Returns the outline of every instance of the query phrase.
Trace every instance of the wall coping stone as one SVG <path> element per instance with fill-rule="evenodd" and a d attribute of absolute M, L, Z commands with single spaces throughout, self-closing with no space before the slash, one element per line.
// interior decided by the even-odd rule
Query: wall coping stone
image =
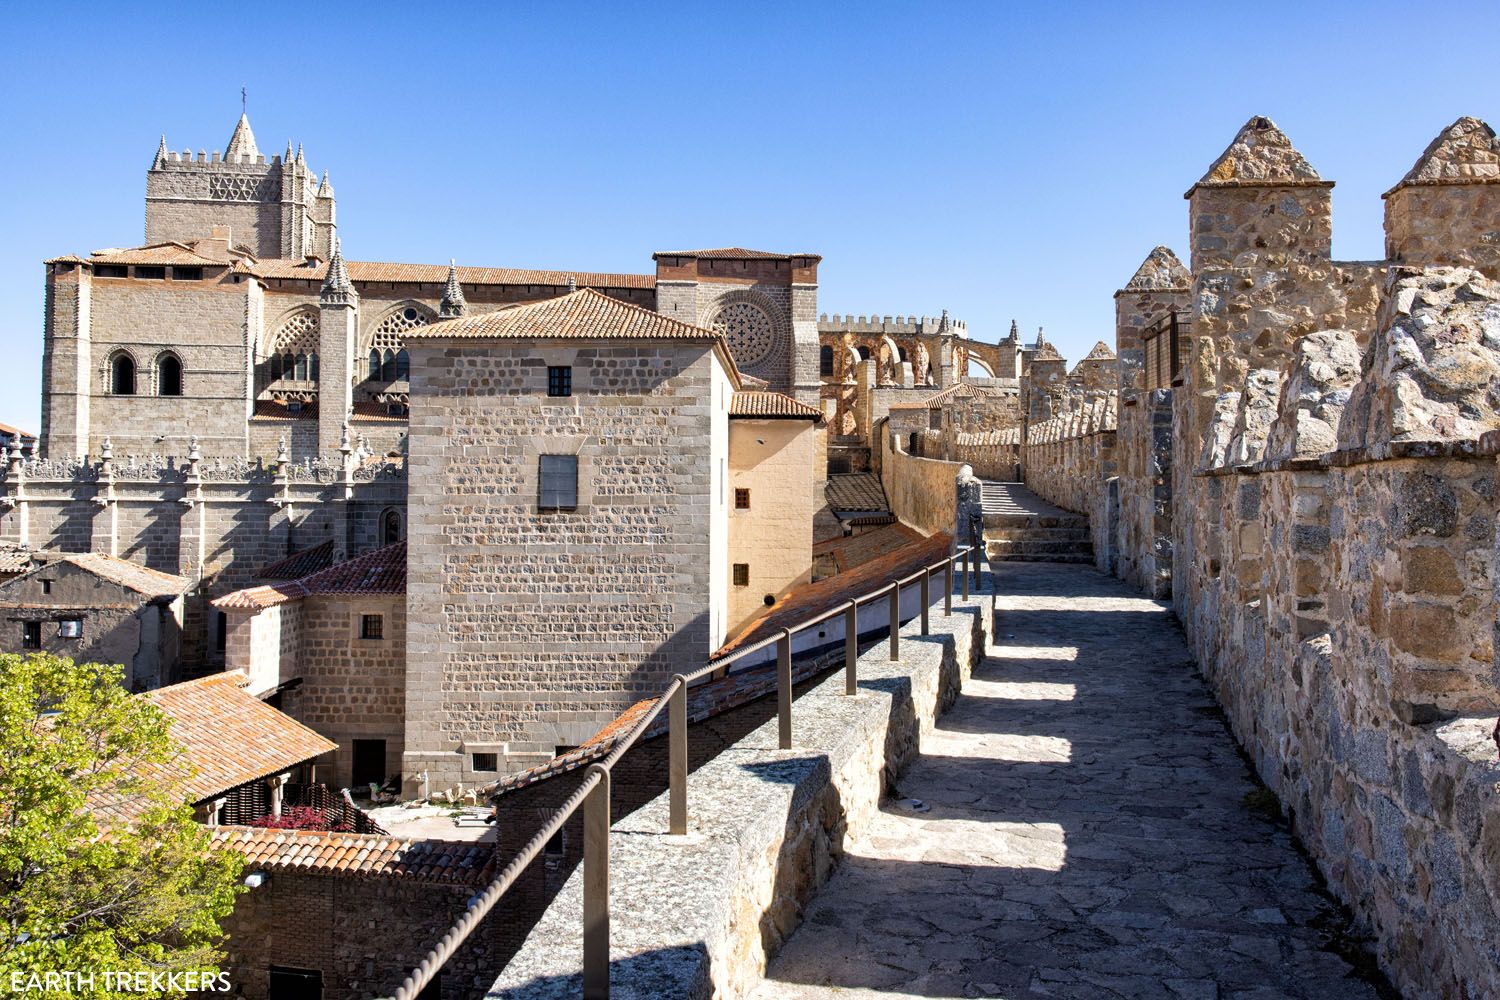
<path fill-rule="evenodd" d="M 1194 470 L 1193 477 L 1206 478 L 1291 471 L 1315 471 L 1410 459 L 1468 459 L 1500 456 L 1500 431 L 1489 431 L 1477 439 L 1434 441 L 1392 441 L 1373 446 L 1335 451 L 1320 456 L 1261 461 L 1257 463 Z"/>

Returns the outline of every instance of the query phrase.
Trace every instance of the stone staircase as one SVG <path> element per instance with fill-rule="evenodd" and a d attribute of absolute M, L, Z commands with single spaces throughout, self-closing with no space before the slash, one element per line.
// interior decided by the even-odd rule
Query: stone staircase
<path fill-rule="evenodd" d="M 983 486 L 983 503 L 986 547 L 989 560 L 993 562 L 1017 561 L 1092 564 L 1094 559 L 1088 518 L 1051 505 L 1018 483 L 984 481 Z"/>

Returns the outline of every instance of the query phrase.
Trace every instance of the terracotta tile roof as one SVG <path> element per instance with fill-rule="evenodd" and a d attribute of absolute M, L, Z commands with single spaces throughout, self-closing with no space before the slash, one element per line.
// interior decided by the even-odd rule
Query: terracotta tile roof
<path fill-rule="evenodd" d="M 246 857 L 249 869 L 288 873 L 304 873 L 359 877 L 385 877 L 452 885 L 481 886 L 493 878 L 496 859 L 493 844 L 407 839 L 389 835 L 270 829 L 227 825 L 214 830 L 215 844 L 237 850 Z"/>
<path fill-rule="evenodd" d="M 97 577 L 127 588 L 149 598 L 175 596 L 187 592 L 194 584 L 187 578 L 157 571 L 120 558 L 98 553 L 49 553 L 44 565 L 71 564 Z M 28 572 L 38 571 L 44 566 L 40 560 L 33 559 Z"/>
<path fill-rule="evenodd" d="M 260 610 L 314 595 L 393 595 L 406 593 L 406 541 L 401 541 L 347 561 L 339 563 L 299 579 L 239 590 L 212 601 L 213 606 L 222 610 Z"/>
<path fill-rule="evenodd" d="M 813 545 L 813 556 L 828 555 L 832 557 L 838 572 L 842 573 L 925 537 L 915 529 L 893 520 L 888 526 L 854 535 L 834 538 Z"/>
<path fill-rule="evenodd" d="M 285 580 L 295 580 L 315 573 L 332 565 L 335 549 L 333 539 L 317 544 L 257 570 L 254 575 L 262 579 Z"/>
<path fill-rule="evenodd" d="M 0 546 L 0 574 L 19 574 L 31 569 L 35 563 L 40 562 L 39 553 L 35 550 L 17 546 Z"/>
<path fill-rule="evenodd" d="M 653 254 L 654 260 L 664 257 L 684 257 L 706 259 L 763 260 L 790 260 L 795 257 L 812 259 L 821 261 L 821 255 L 809 253 L 786 254 L 735 247 L 677 251 L 661 251 Z"/>
<path fill-rule="evenodd" d="M 722 335 L 715 331 L 692 325 L 650 310 L 618 301 L 593 289 L 586 288 L 554 298 L 439 322 L 407 331 L 407 341 L 454 339 L 529 339 L 533 338 L 679 340 L 723 343 Z"/>
<path fill-rule="evenodd" d="M 890 508 L 879 477 L 869 473 L 829 475 L 825 489 L 825 496 L 830 507 L 835 513 L 848 512 L 889 512 Z"/>
<path fill-rule="evenodd" d="M 135 696 L 155 702 L 171 719 L 170 735 L 183 746 L 183 753 L 165 766 L 152 769 L 156 778 L 179 785 L 188 800 L 198 804 L 244 784 L 284 772 L 299 764 L 337 749 L 337 745 L 247 692 L 243 686 L 248 680 L 244 672 L 236 670 L 175 684 Z M 139 809 L 133 798 L 101 800 L 93 805 L 94 811 L 128 821 Z"/>
<path fill-rule="evenodd" d="M 952 535 L 940 533 L 909 542 L 846 571 L 816 582 L 794 588 L 718 650 L 711 658 L 719 659 L 741 647 L 754 644 L 800 622 L 831 610 L 894 579 L 910 575 L 926 564 L 937 562 L 951 549 Z M 940 582 L 934 590 L 940 598 L 942 592 Z"/>
<path fill-rule="evenodd" d="M 26 439 L 35 440 L 37 436 L 33 433 L 25 431 L 7 424 L 0 423 L 0 435 L 6 435 Z"/>
<path fill-rule="evenodd" d="M 622 289 L 653 289 L 656 281 L 655 275 L 605 273 L 459 266 L 456 270 L 459 282 L 466 285 L 530 285 L 566 288 L 571 280 L 579 287 Z M 412 264 L 345 260 L 345 265 L 350 278 L 355 283 L 386 282 L 443 285 L 448 281 L 449 264 Z M 327 262 L 313 258 L 306 261 L 279 259 L 241 262 L 234 271 L 271 279 L 300 279 L 322 282 L 327 270 Z"/>
<path fill-rule="evenodd" d="M 228 266 L 231 260 L 207 256 L 187 244 L 176 242 L 164 242 L 139 247 L 119 249 L 114 248 L 92 252 L 89 258 L 81 263 L 98 264 L 121 264 L 211 266 Z M 58 263 L 64 258 L 57 258 Z"/>
<path fill-rule="evenodd" d="M 783 393 L 767 391 L 740 391 L 733 394 L 729 412 L 731 417 L 787 419 L 802 419 L 821 420 L 821 411 L 816 407 L 802 403 Z"/>

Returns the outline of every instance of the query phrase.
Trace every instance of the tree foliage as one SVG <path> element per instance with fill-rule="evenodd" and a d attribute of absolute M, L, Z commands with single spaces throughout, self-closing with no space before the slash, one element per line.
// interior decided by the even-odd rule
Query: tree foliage
<path fill-rule="evenodd" d="M 93 973 L 93 987 L 70 992 L 73 997 L 181 997 L 181 989 L 117 990 L 108 987 L 103 972 L 216 973 L 223 936 L 219 922 L 233 910 L 244 859 L 232 850 L 214 850 L 209 829 L 195 822 L 177 777 L 187 770 L 169 733 L 170 720 L 153 702 L 126 692 L 123 668 L 38 654 L 0 656 L 0 993 L 12 986 L 12 974 Z"/>

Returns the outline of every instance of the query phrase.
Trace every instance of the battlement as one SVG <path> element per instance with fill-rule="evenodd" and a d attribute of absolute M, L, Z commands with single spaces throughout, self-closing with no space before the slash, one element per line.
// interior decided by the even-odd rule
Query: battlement
<path fill-rule="evenodd" d="M 878 335 L 930 336 L 945 333 L 964 338 L 968 337 L 967 327 L 964 321 L 944 316 L 900 316 L 820 314 L 818 321 L 819 333 L 847 333 Z M 942 326 L 946 320 L 946 330 Z"/>
<path fill-rule="evenodd" d="M 232 160 L 226 158 L 217 150 L 212 151 L 198 150 L 196 156 L 190 148 L 179 152 L 168 150 L 157 158 L 150 169 L 154 171 L 166 169 L 190 169 L 234 167 L 280 167 L 283 161 L 281 155 L 274 155 L 269 160 L 263 155 L 258 154 L 252 158 L 243 155 Z"/>

